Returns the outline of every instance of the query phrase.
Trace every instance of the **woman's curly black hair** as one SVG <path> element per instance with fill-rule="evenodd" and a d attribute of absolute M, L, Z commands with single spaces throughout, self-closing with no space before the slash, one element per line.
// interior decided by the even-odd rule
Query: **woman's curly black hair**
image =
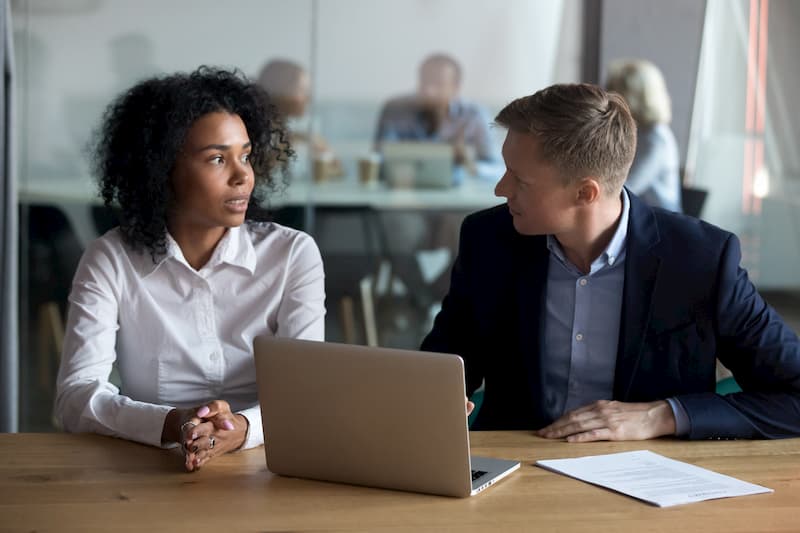
<path fill-rule="evenodd" d="M 262 216 L 264 211 L 260 206 L 264 192 L 286 188 L 288 184 L 287 164 L 294 154 L 290 146 L 284 120 L 263 89 L 249 82 L 241 72 L 201 66 L 196 71 L 146 79 L 117 97 L 106 109 L 100 128 L 96 131 L 91 147 L 95 175 L 98 179 L 102 198 L 109 208 L 118 208 L 121 232 L 126 242 L 135 249 L 146 249 L 153 258 L 166 252 L 167 213 L 173 200 L 173 190 L 170 179 L 177 156 L 184 144 L 188 130 L 201 117 L 212 112 L 223 111 L 238 115 L 244 123 L 252 145 L 250 159 L 255 179 L 255 186 L 247 213 L 249 219 Z M 273 177 L 274 172 L 280 175 L 280 182 Z"/>

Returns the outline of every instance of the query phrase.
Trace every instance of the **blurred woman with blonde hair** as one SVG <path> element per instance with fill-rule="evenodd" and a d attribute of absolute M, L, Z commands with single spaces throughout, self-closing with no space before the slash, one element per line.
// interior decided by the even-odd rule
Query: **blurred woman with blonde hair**
<path fill-rule="evenodd" d="M 676 139 L 669 126 L 672 117 L 671 110 L 671 102 L 662 73 L 654 64 L 647 60 L 617 60 L 610 65 L 606 89 L 620 94 L 627 102 L 638 129 L 636 154 L 626 182 L 626 187 L 650 205 L 678 212 L 682 211 L 681 204 L 681 188 L 679 168 L 679 154 Z"/>

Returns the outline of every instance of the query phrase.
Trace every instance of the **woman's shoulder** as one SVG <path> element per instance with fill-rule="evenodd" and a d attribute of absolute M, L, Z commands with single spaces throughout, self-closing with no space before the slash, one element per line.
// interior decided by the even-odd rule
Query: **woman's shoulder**
<path fill-rule="evenodd" d="M 289 256 L 296 256 L 307 251 L 319 255 L 317 245 L 311 236 L 303 231 L 273 222 L 254 222 L 250 221 L 245 225 L 253 246 L 258 256 L 269 251 L 269 255 L 282 254 Z"/>
<path fill-rule="evenodd" d="M 153 258 L 146 249 L 134 249 L 125 239 L 119 227 L 115 227 L 88 244 L 82 258 L 82 263 L 91 266 L 110 269 L 118 274 L 135 268 L 142 275 L 152 270 L 155 264 Z"/>
<path fill-rule="evenodd" d="M 270 221 L 247 221 L 246 225 L 246 229 L 254 245 L 266 240 L 283 241 L 291 242 L 289 241 L 311 239 L 310 235 L 300 230 L 286 226 Z"/>
<path fill-rule="evenodd" d="M 648 127 L 643 127 L 639 128 L 639 136 L 640 140 L 644 140 L 655 143 L 670 144 L 674 144 L 676 141 L 675 136 L 668 123 L 656 123 Z"/>
<path fill-rule="evenodd" d="M 105 283 L 119 287 L 125 277 L 125 272 L 130 270 L 131 255 L 136 255 L 125 242 L 118 228 L 114 228 L 101 236 L 89 242 L 82 256 L 74 278 L 75 284 L 88 283 Z"/>
<path fill-rule="evenodd" d="M 115 256 L 128 253 L 129 248 L 124 241 L 122 234 L 119 227 L 115 227 L 99 237 L 89 242 L 84 253 L 84 257 L 94 257 L 110 255 Z"/>
<path fill-rule="evenodd" d="M 658 123 L 648 127 L 639 129 L 637 137 L 637 158 L 641 158 L 646 156 L 651 158 L 656 157 L 666 160 L 671 164 L 676 164 L 675 161 L 679 158 L 678 151 L 677 141 L 669 125 L 662 123 Z"/>

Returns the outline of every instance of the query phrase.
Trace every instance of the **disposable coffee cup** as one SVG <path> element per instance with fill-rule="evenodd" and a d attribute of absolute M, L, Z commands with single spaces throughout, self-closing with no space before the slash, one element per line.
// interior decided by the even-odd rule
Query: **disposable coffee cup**
<path fill-rule="evenodd" d="M 373 153 L 359 159 L 358 165 L 359 173 L 359 180 L 362 185 L 368 186 L 376 184 L 378 180 L 379 169 L 380 165 L 380 155 Z"/>
<path fill-rule="evenodd" d="M 327 181 L 330 177 L 332 173 L 332 168 L 334 161 L 333 153 L 328 152 L 324 152 L 315 157 L 313 162 L 312 175 L 315 182 L 319 183 Z"/>

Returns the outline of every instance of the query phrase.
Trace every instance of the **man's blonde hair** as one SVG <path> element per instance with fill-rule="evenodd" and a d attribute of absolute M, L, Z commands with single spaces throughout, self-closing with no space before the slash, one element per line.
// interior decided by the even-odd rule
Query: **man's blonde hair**
<path fill-rule="evenodd" d="M 628 174 L 636 148 L 636 125 L 625 102 L 619 95 L 608 93 L 596 86 L 588 84 L 557 84 L 541 90 L 532 95 L 514 100 L 498 113 L 495 122 L 513 131 L 532 134 L 539 140 L 542 158 L 556 167 L 566 184 L 590 176 L 598 180 L 606 193 L 613 194 L 619 192 Z"/>

